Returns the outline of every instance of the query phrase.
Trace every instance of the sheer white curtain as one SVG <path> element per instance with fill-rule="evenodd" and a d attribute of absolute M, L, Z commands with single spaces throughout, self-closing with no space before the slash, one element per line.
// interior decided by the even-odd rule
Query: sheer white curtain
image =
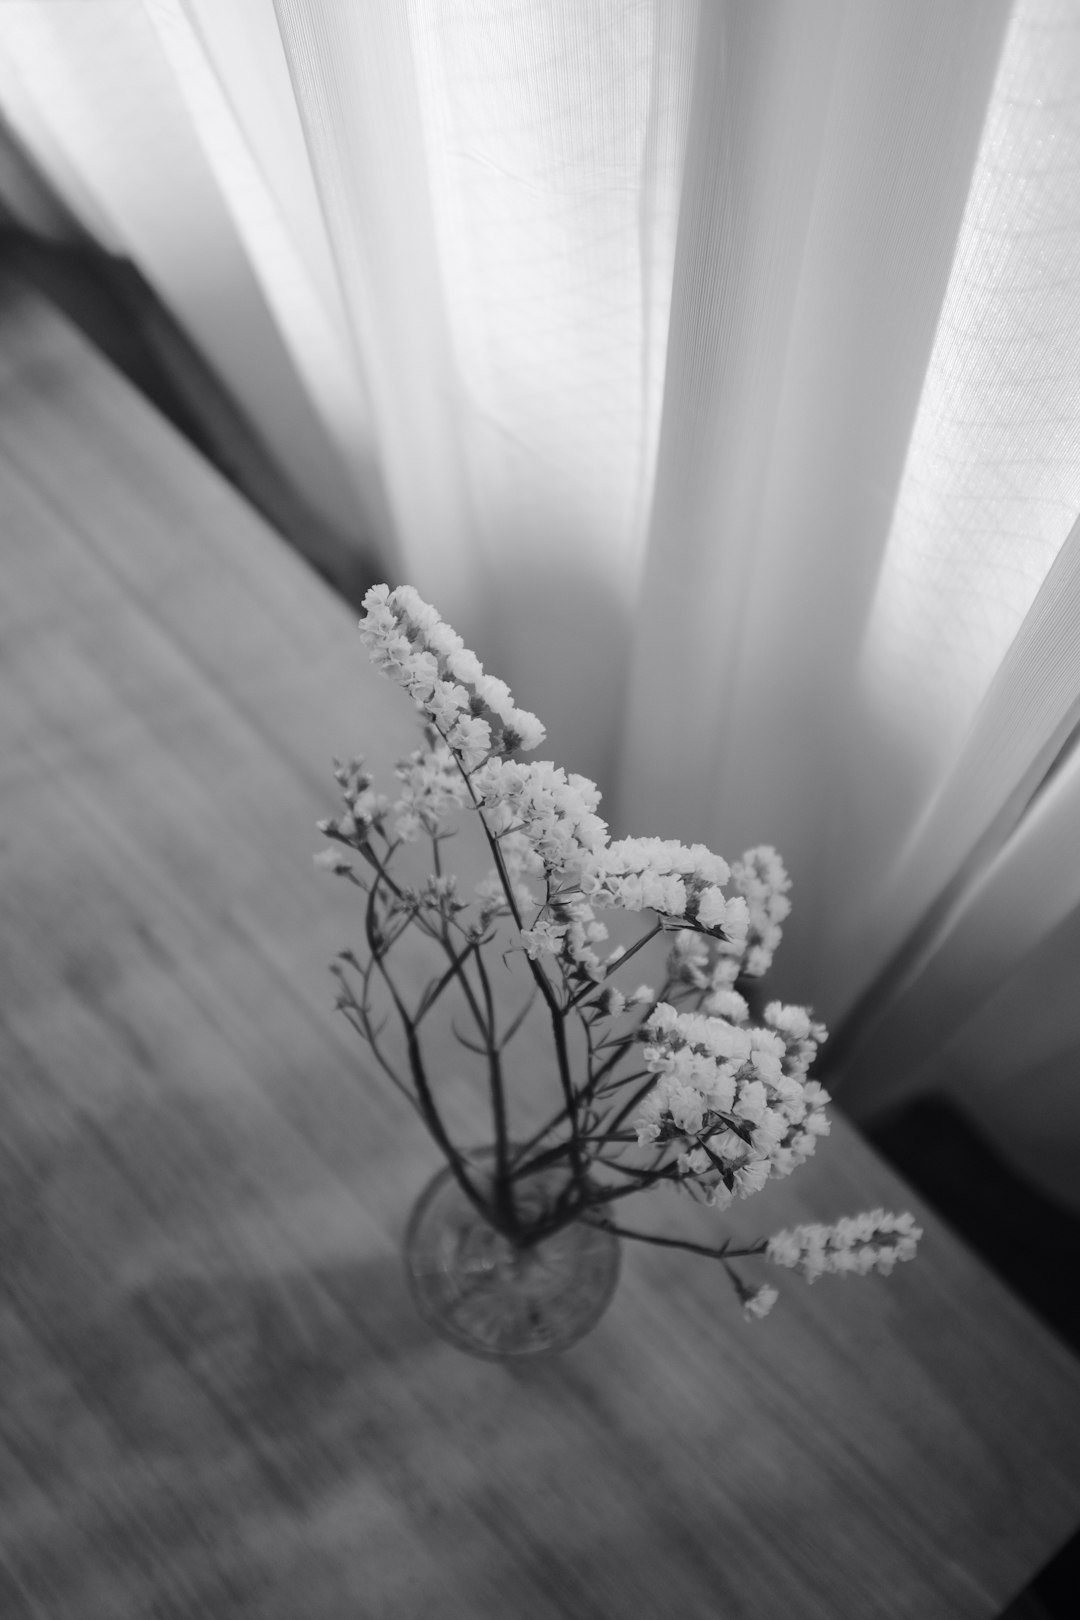
<path fill-rule="evenodd" d="M 307 497 L 340 529 L 380 523 L 389 576 L 415 581 L 547 721 L 556 758 L 601 780 L 616 829 L 703 839 L 727 854 L 768 839 L 788 858 L 796 903 L 775 986 L 847 1027 L 838 1054 L 851 1101 L 868 1109 L 922 1083 L 954 1084 L 1036 1171 L 1051 1135 L 1067 1168 L 1080 1162 L 1080 1088 L 1063 1079 L 1080 1036 L 1056 1006 L 1032 1017 L 1046 1038 L 1031 1048 L 993 1036 L 1078 934 L 1080 787 L 1070 751 L 1080 684 L 1080 13 L 1063 0 L 494 0 L 5 0 L 0 6 L 0 110 L 71 210 L 106 247 L 132 256 L 172 307 Z M 1025 1084 L 1028 1050 L 1040 1104 L 1023 1140 L 1006 1099 Z"/>

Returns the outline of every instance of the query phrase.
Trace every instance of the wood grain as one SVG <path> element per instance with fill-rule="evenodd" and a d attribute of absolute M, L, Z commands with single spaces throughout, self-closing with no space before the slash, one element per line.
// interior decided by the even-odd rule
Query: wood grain
<path fill-rule="evenodd" d="M 380 771 L 414 744 L 408 704 L 365 667 L 350 613 L 52 310 L 10 281 L 0 287 L 0 501 L 5 549 L 0 638 L 0 1378 L 0 1614 L 13 1620 L 345 1620 L 608 1620 L 678 1614 L 686 1620 L 988 1620 L 1031 1578 L 1080 1518 L 1080 1373 L 1066 1350 L 925 1210 L 925 1258 L 888 1279 L 787 1286 L 768 1324 L 744 1325 L 722 1277 L 698 1260 L 631 1247 L 614 1307 L 590 1338 L 558 1361 L 514 1368 L 473 1361 L 434 1341 L 408 1304 L 398 1253 L 409 1206 L 438 1160 L 420 1127 L 333 1013 L 327 962 L 357 931 L 352 893 L 313 871 L 314 820 L 333 809 L 328 757 L 364 748 Z M 818 1160 L 738 1211 L 734 1224 L 749 1233 L 878 1204 L 920 1206 L 841 1120 Z M 631 1218 L 711 1233 L 716 1218 L 658 1194 Z M 483 1126 L 448 1049 L 442 1076 L 458 1126 Z M 539 1073 L 543 1041 L 529 1037 L 522 1061 Z"/>

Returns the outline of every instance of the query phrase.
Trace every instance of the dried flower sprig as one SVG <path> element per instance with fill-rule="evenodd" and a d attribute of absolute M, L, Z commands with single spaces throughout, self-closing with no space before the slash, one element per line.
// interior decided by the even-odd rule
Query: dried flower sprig
<path fill-rule="evenodd" d="M 756 1023 L 750 1009 L 752 981 L 768 972 L 788 910 L 789 879 L 776 850 L 760 845 L 731 865 L 702 845 L 652 838 L 610 839 L 595 783 L 552 765 L 514 757 L 541 746 L 545 729 L 478 660 L 413 588 L 369 590 L 360 631 L 375 665 L 409 693 L 425 718 L 425 745 L 397 764 L 398 797 L 377 794 L 361 760 L 334 763 L 344 812 L 319 824 L 331 843 L 315 860 L 364 891 L 364 955 L 345 950 L 335 965 L 339 1006 L 387 1075 L 421 1114 L 466 1196 L 514 1243 L 526 1248 L 575 1219 L 596 1221 L 628 1237 L 721 1260 L 750 1321 L 767 1315 L 778 1295 L 768 1283 L 752 1290 L 730 1266 L 733 1259 L 759 1257 L 804 1274 L 885 1272 L 914 1254 L 920 1233 L 911 1216 L 875 1212 L 782 1232 L 744 1248 L 713 1247 L 620 1226 L 611 1218 L 614 1203 L 646 1188 L 667 1183 L 720 1210 L 803 1164 L 828 1129 L 827 1094 L 807 1073 L 826 1032 L 805 1008 L 770 1001 Z M 423 1051 L 426 1021 L 452 985 L 463 1000 L 471 1029 L 457 1038 L 485 1064 L 495 1141 L 495 1170 L 488 1196 L 447 1127 Z M 511 1138 L 504 1053 L 538 996 L 549 1014 L 561 1100 L 551 1118 L 524 1143 Z M 443 868 L 442 848 L 462 810 L 476 814 L 495 864 L 492 873 L 467 895 Z M 484 952 L 504 948 L 508 926 L 534 991 L 505 1028 L 501 1025 Z M 391 951 L 409 930 L 417 930 L 442 954 L 441 970 L 411 999 L 390 966 Z M 565 1190 L 543 1217 L 524 1218 L 514 1192 L 524 1177 L 558 1163 L 566 1166 Z M 670 937 L 663 984 L 625 992 L 611 981 L 639 951 L 663 933 Z M 607 951 L 602 910 L 651 913 L 654 920 L 631 945 Z M 388 1055 L 375 1008 L 380 990 L 405 1036 L 405 1072 Z M 394 863 L 404 847 L 429 842 L 432 868 L 420 886 L 405 880 Z M 571 1055 L 570 1026 L 578 1030 L 578 1054 Z"/>

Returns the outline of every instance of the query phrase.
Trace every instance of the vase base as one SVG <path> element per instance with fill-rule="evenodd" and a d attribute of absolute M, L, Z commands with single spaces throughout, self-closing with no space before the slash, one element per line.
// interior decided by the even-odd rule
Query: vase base
<path fill-rule="evenodd" d="M 597 1323 L 610 1302 L 618 1280 L 622 1252 L 618 1237 L 602 1225 L 576 1221 L 523 1248 L 493 1228 L 464 1194 L 449 1168 L 440 1171 L 421 1195 L 410 1222 L 406 1240 L 406 1270 L 413 1298 L 420 1315 L 440 1336 L 470 1354 L 491 1359 L 515 1359 L 560 1353 L 579 1340 Z M 548 1207 L 565 1185 L 565 1176 L 548 1173 L 530 1178 L 530 1202 L 537 1208 Z"/>

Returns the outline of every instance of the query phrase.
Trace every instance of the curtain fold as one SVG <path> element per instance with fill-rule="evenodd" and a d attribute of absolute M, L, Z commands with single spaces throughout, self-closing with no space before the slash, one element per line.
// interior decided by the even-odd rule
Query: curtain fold
<path fill-rule="evenodd" d="M 806 6 L 707 7 L 683 206 L 655 505 L 624 735 L 621 809 L 644 831 L 669 820 L 670 783 L 679 780 L 675 831 L 733 850 L 767 839 L 783 850 L 795 883 L 795 908 L 775 971 L 783 994 L 816 1002 L 829 1020 L 843 1010 L 844 986 L 832 983 L 823 945 L 845 896 L 843 840 L 863 831 L 859 808 L 846 813 L 847 798 L 875 790 L 875 782 L 844 783 L 854 708 L 853 676 L 946 289 L 1008 14 L 1007 5 Z"/>
<path fill-rule="evenodd" d="M 1052 934 L 1080 897 L 1072 887 L 1067 846 L 1059 851 L 1054 839 L 1067 838 L 1070 813 L 1080 818 L 1080 800 L 1068 801 L 1080 735 L 1080 523 L 1075 524 L 991 682 L 963 744 L 897 855 L 888 883 L 865 903 L 858 915 L 864 951 L 869 940 L 880 949 L 900 942 L 886 968 L 867 986 L 843 1028 L 842 1065 L 852 1072 L 848 1101 L 881 1105 L 906 1084 L 913 1086 L 919 1069 L 1049 934 Z M 966 914 L 980 917 L 1002 882 L 1011 883 L 1013 870 L 1027 874 L 1032 857 L 1044 849 L 1063 864 L 1060 881 L 1051 894 L 1017 895 L 1017 916 L 1005 925 L 996 940 L 992 972 L 987 961 L 967 983 L 962 999 L 947 990 L 941 953 Z M 1044 800 L 1066 792 L 1066 801 L 1075 804 L 1062 823 L 1046 821 Z M 927 996 L 941 1004 L 931 1009 L 922 1005 Z"/>
<path fill-rule="evenodd" d="M 836 983 L 852 998 L 945 886 L 963 882 L 986 857 L 976 841 L 1008 836 L 1008 802 L 1019 802 L 1061 729 L 1072 662 L 1068 630 L 1074 563 L 1062 552 L 1080 511 L 1080 142 L 1080 16 L 1066 3 L 1027 0 L 1014 9 L 996 81 L 874 600 L 853 682 L 857 697 L 846 778 L 860 798 L 860 828 L 853 860 L 859 903 L 838 916 L 830 941 Z"/>
<path fill-rule="evenodd" d="M 374 429 L 392 517 L 397 569 L 418 580 L 491 660 L 547 714 L 552 743 L 571 766 L 607 778 L 620 689 L 620 672 L 648 507 L 659 418 L 689 68 L 697 9 L 686 0 L 568 6 L 561 0 L 439 0 L 377 0 L 361 9 L 340 0 L 277 0 L 277 14 L 373 413 Z"/>
<path fill-rule="evenodd" d="M 847 1064 L 854 1072 L 845 1099 L 859 1111 L 878 1110 L 926 1084 L 950 1042 L 961 1038 L 965 1027 L 1039 950 L 1044 941 L 1072 919 L 1080 904 L 1080 750 L 1073 746 L 1035 796 L 1016 832 L 957 897 L 912 960 L 906 962 Z M 1025 1119 L 1029 1052 L 1015 1053 L 1012 1137 L 1022 1139 L 1031 1128 Z M 1045 1017 L 1046 990 L 1039 990 L 1034 1004 L 1021 1012 L 1025 1022 L 1036 1024 Z M 1080 1107 L 1074 1094 L 1067 1116 L 1074 1130 L 1080 1121 Z M 968 1097 L 969 1105 L 979 1106 L 980 1077 L 975 1076 Z"/>
<path fill-rule="evenodd" d="M 359 534 L 358 502 L 343 459 L 299 374 L 295 349 L 266 295 L 266 271 L 257 268 L 230 204 L 231 192 L 211 163 L 205 139 L 209 130 L 192 119 L 191 88 L 162 46 L 159 26 L 171 8 L 155 1 L 107 0 L 89 6 L 68 0 L 43 5 L 15 0 L 0 7 L 0 94 L 12 123 L 87 229 L 112 251 L 132 259 L 168 304 L 231 393 L 256 423 L 271 452 L 316 513 L 342 535 Z M 47 130 L 47 142 L 35 149 L 35 130 Z"/>
<path fill-rule="evenodd" d="M 1022 1085 L 1023 1053 L 981 1062 L 1031 974 L 1054 940 L 1071 951 L 1077 935 L 1080 673 L 1080 14 L 1068 0 L 761 0 L 96 0 L 7 0 L 0 8 L 0 113 L 76 219 L 109 250 L 133 257 L 209 358 L 296 483 L 343 534 L 379 532 L 388 577 L 414 581 L 548 724 L 553 757 L 600 780 L 613 831 L 701 839 L 732 858 L 753 842 L 775 842 L 792 870 L 794 908 L 772 991 L 813 1004 L 840 1032 L 831 1066 L 853 1108 L 869 1112 L 921 1084 L 952 1084 L 1001 1121 L 1008 1084 Z M 1061 1075 L 1080 1033 L 1047 1012 L 1041 1132 L 1057 1117 L 1080 1163 L 1080 1111 Z"/>

